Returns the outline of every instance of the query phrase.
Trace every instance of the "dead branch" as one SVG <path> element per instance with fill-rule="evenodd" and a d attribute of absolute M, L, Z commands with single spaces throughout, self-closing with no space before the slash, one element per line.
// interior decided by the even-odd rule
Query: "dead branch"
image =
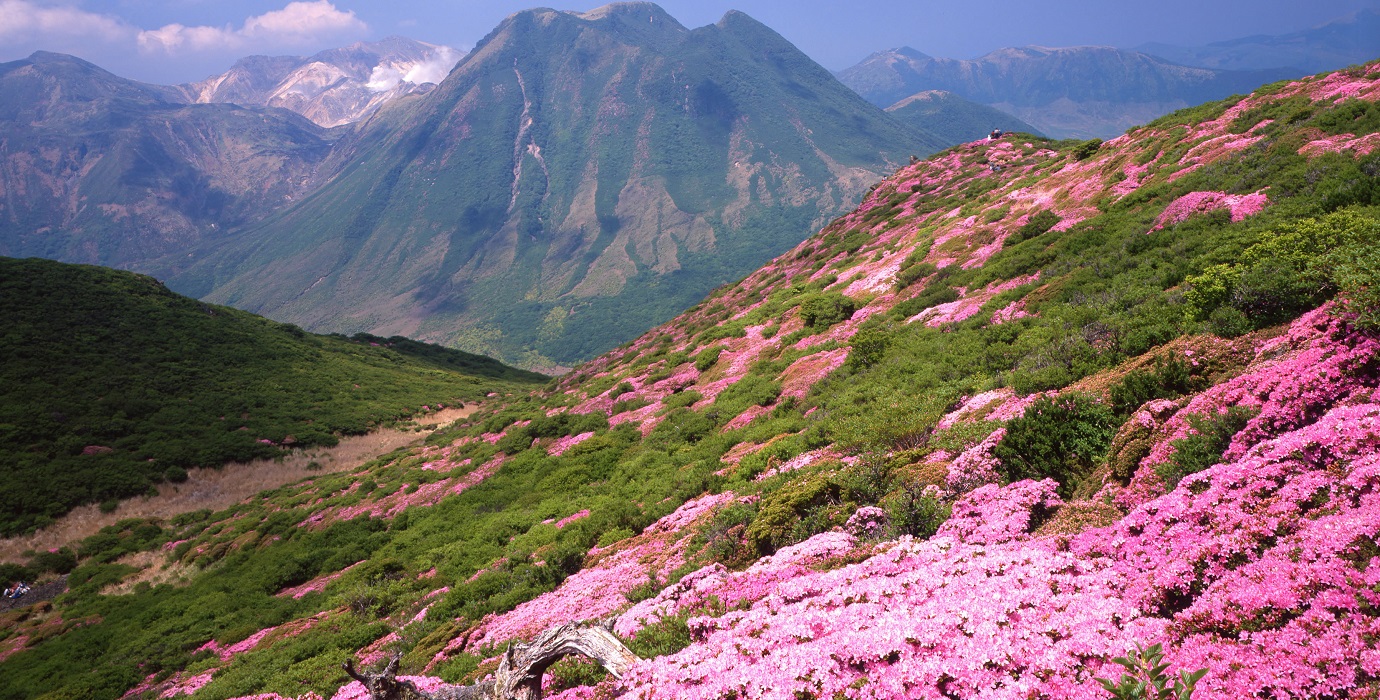
<path fill-rule="evenodd" d="M 352 660 L 347 660 L 343 665 L 345 672 L 364 686 L 373 700 L 540 700 L 542 678 L 551 664 L 568 655 L 581 655 L 597 661 L 616 678 L 622 678 L 632 664 L 640 660 L 605 626 L 593 623 L 576 622 L 550 629 L 540 634 L 532 642 L 509 644 L 492 679 L 467 686 L 445 686 L 429 693 L 421 691 L 412 682 L 396 678 L 400 655 L 395 655 L 380 674 L 362 673 L 354 668 Z"/>

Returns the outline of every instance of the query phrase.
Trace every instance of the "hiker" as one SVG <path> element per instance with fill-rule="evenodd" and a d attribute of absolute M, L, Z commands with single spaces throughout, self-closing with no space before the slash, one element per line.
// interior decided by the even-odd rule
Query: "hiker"
<path fill-rule="evenodd" d="M 989 140 L 995 140 L 1001 137 L 1004 133 L 998 128 L 994 128 L 989 135 Z"/>

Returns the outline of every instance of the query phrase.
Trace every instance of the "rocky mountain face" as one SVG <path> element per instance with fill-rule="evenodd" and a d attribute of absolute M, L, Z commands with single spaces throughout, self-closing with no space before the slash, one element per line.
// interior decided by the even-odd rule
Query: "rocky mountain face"
<path fill-rule="evenodd" d="M 1014 115 L 1051 136 L 1063 138 L 1114 137 L 1133 125 L 1145 123 L 1163 114 L 1193 104 L 1251 90 L 1260 84 L 1297 73 L 1286 70 L 1239 72 L 1186 67 L 1143 53 L 1106 47 L 1076 47 L 1054 48 L 1030 46 L 1002 49 L 973 60 L 935 58 L 907 48 L 878 52 L 838 74 L 841 81 L 878 106 L 886 107 L 924 90 L 944 90 Z"/>
<path fill-rule="evenodd" d="M 881 175 L 913 155 L 925 155 L 943 146 L 868 104 L 770 29 L 735 11 L 716 24 L 689 31 L 651 3 L 627 3 L 585 13 L 533 10 L 512 15 L 484 39 L 431 94 L 386 107 L 333 153 L 330 169 L 340 173 L 310 196 L 194 258 L 157 267 L 175 289 L 316 329 L 400 334 L 494 355 L 535 368 L 573 363 L 633 337 L 798 241 L 805 232 L 852 206 Z"/>
<path fill-rule="evenodd" d="M 1331 70 L 1372 60 L 1380 55 L 1380 13 L 1373 10 L 1361 10 L 1347 17 L 1313 28 L 1281 35 L 1258 35 L 1191 47 L 1154 43 L 1140 45 L 1137 50 L 1165 58 L 1179 64 L 1227 70 L 1255 70 L 1277 68 L 1289 68 L 1309 73 Z"/>
<path fill-rule="evenodd" d="M 446 76 L 462 54 L 456 50 L 400 37 L 390 37 L 377 42 L 360 42 L 347 47 L 324 51 L 310 57 L 281 57 L 253 56 L 240 60 L 226 73 L 175 88 L 187 101 L 194 103 L 230 103 L 246 106 L 281 107 L 301 114 L 322 127 L 332 127 L 357 122 L 375 113 L 383 104 L 403 96 L 428 92 Z"/>
<path fill-rule="evenodd" d="M 926 90 L 907 97 L 886 108 L 887 112 L 908 125 L 952 143 L 963 143 L 987 137 L 994 128 L 1006 132 L 1018 132 L 1041 134 L 1038 128 L 1005 112 L 958 96 L 941 90 Z"/>
<path fill-rule="evenodd" d="M 308 190 L 317 167 L 331 150 L 331 138 L 308 120 L 286 111 L 251 110 L 227 104 L 186 106 L 174 89 L 128 81 L 73 57 L 40 52 L 24 60 L 0 64 L 0 255 L 33 256 L 133 268 L 159 256 L 177 254 L 263 216 Z"/>
<path fill-rule="evenodd" d="M 1177 111 L 1102 144 L 1013 135 L 963 144 L 895 170 L 846 215 L 688 311 L 528 395 L 492 396 L 467 422 L 348 473 L 321 474 L 214 513 L 123 521 L 63 550 L 36 553 L 11 575 L 69 573 L 70 594 L 2 617 L 0 700 L 43 697 L 363 698 L 370 691 L 340 668 L 343 659 L 371 673 L 386 663 L 432 697 L 461 696 L 447 684 L 481 681 L 526 652 L 519 644 L 575 621 L 600 621 L 636 655 L 614 675 L 564 661 L 531 682 L 550 698 L 1105 698 L 1107 684 L 1136 685 L 1118 657 L 1179 697 L 1360 699 L 1375 696 L 1380 550 L 1380 62 Z M 538 73 L 518 62 L 529 91 Z M 643 19 L 626 32 L 658 30 Z"/>

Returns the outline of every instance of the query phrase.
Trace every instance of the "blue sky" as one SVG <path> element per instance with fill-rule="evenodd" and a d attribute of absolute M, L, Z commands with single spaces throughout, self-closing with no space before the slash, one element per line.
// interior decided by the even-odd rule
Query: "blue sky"
<path fill-rule="evenodd" d="M 508 14 L 541 4 L 516 0 L 137 0 L 0 0 L 0 62 L 21 58 L 38 49 L 75 54 L 123 76 L 151 82 L 171 83 L 192 81 L 225 70 L 236 58 L 251 54 L 298 55 L 395 34 L 463 49 L 469 48 Z M 689 28 L 713 23 L 729 9 L 741 10 L 773 28 L 832 71 L 847 67 L 876 50 L 906 45 L 936 56 L 970 58 L 1001 47 L 1033 44 L 1056 46 L 1095 44 L 1132 47 L 1149 41 L 1191 45 L 1257 34 L 1281 34 L 1321 24 L 1362 9 L 1380 10 L 1380 0 L 1162 0 L 1131 2 L 1118 0 L 716 0 L 668 0 L 658 3 Z M 589 10 L 599 2 L 580 5 L 549 3 L 559 9 Z"/>

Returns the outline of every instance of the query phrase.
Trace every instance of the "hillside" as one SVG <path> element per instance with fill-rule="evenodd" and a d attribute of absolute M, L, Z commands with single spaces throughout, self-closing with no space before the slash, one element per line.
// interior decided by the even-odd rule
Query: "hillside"
<path fill-rule="evenodd" d="M 274 56 L 251 56 L 239 61 L 227 72 L 176 88 L 186 101 L 194 103 L 231 103 L 243 106 L 279 107 L 301 114 L 319 126 L 328 128 L 357 122 L 373 115 L 383 104 L 408 95 L 425 93 L 443 79 L 462 55 L 453 49 L 395 36 L 376 42 L 359 42 L 346 47 L 324 51 L 309 57 Z"/>
<path fill-rule="evenodd" d="M 214 240 L 230 228 L 252 221 L 299 194 L 330 150 L 331 139 L 311 123 L 286 111 L 256 111 L 228 105 L 184 105 L 172 89 L 124 80 L 78 58 L 41 52 L 24 60 L 0 64 L 0 255 L 42 257 L 128 268 L 167 254 L 183 255 L 197 243 Z"/>
<path fill-rule="evenodd" d="M 520 12 L 500 23 L 428 96 L 391 103 L 333 156 L 342 173 L 300 202 L 190 261 L 170 257 L 157 271 L 178 291 L 315 329 L 405 335 L 491 355 L 526 366 L 566 365 L 585 360 L 672 317 L 718 285 L 732 281 L 801 240 L 819 225 L 856 204 L 867 187 L 913 155 L 926 155 L 946 145 L 905 127 L 858 97 L 779 35 L 743 14 L 732 11 L 716 24 L 689 30 L 651 3 L 623 3 L 583 13 L 539 9 Z"/>
<path fill-rule="evenodd" d="M 41 554 L 19 575 L 70 569 L 68 595 L 8 616 L 0 644 L 1 699 L 52 695 L 102 697 L 364 697 L 339 667 L 346 658 L 375 669 L 392 653 L 424 690 L 493 673 L 507 644 L 573 619 L 604 619 L 642 660 L 620 680 L 567 660 L 552 666 L 544 692 L 558 698 L 795 698 L 1026 697 L 1107 698 L 1095 679 L 1122 676 L 1114 656 L 1161 644 L 1168 673 L 1203 671 L 1195 697 L 1367 698 L 1377 691 L 1375 582 L 1380 579 L 1380 463 L 1380 262 L 1380 63 L 1176 112 L 1106 143 L 1014 138 L 968 143 L 902 168 L 874 188 L 858 208 L 695 308 L 529 395 L 493 405 L 417 450 L 385 456 L 356 473 L 325 476 L 264 494 L 233 509 L 156 522 L 130 521 L 74 546 L 63 563 Z"/>
<path fill-rule="evenodd" d="M 0 534 L 10 535 L 42 526 L 77 505 L 138 496 L 166 481 L 185 481 L 187 469 L 285 454 L 285 450 L 335 444 L 338 436 L 359 434 L 383 423 L 406 421 L 435 405 L 477 401 L 492 391 L 524 391 L 545 377 L 504 366 L 491 359 L 398 338 L 318 336 L 246 313 L 176 295 L 151 278 L 113 270 L 34 259 L 0 259 L 0 352 L 6 358 L 0 373 Z"/>
<path fill-rule="evenodd" d="M 1100 46 L 1058 47 L 1025 46 L 1001 49 L 972 60 L 935 58 L 906 47 L 878 52 L 837 74 L 840 80 L 871 102 L 884 108 L 920 91 L 942 90 L 1019 117 L 1045 134 L 1059 138 L 1109 138 L 1179 108 L 1248 91 L 1265 82 L 1301 74 L 1297 69 L 1230 71 L 1182 66 L 1139 52 Z"/>
<path fill-rule="evenodd" d="M 1020 132 L 1042 135 L 1036 127 L 1004 112 L 943 91 L 931 90 L 917 93 L 899 101 L 886 108 L 887 112 L 907 125 L 931 134 L 949 143 L 965 143 L 986 137 L 994 128 L 1007 132 Z"/>

